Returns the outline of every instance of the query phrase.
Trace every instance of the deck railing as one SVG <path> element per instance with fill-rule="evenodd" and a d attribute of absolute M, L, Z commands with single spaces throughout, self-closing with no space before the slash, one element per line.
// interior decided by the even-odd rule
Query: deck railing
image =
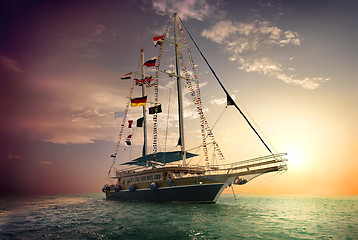
<path fill-rule="evenodd" d="M 198 165 L 192 165 L 188 168 L 195 169 L 195 168 L 205 170 L 207 174 L 231 174 L 246 175 L 276 171 L 280 171 L 287 170 L 287 166 L 286 163 L 287 159 L 282 157 L 288 154 L 284 153 L 279 153 L 277 154 L 269 155 L 251 159 L 244 160 L 232 163 L 227 164 L 215 165 L 204 166 Z M 146 168 L 140 166 L 132 167 L 120 170 L 116 169 L 116 175 L 117 177 L 122 174 L 129 174 Z M 180 165 L 176 164 L 166 164 L 166 167 L 174 167 L 185 168 Z M 162 166 L 156 166 L 159 168 Z"/>

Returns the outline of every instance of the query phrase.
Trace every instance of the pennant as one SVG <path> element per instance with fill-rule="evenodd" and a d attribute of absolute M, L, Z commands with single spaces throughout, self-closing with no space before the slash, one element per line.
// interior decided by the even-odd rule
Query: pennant
<path fill-rule="evenodd" d="M 132 72 L 125 74 L 120 78 L 123 80 L 127 79 L 131 79 L 131 76 Z"/>
<path fill-rule="evenodd" d="M 137 119 L 137 123 L 136 127 L 143 127 L 143 125 L 144 117 Z"/>
<path fill-rule="evenodd" d="M 143 97 L 142 97 L 131 99 L 131 107 L 144 106 L 146 106 L 147 96 Z"/>
<path fill-rule="evenodd" d="M 164 41 L 165 36 L 156 36 L 158 37 L 153 37 L 153 41 L 156 48 L 157 46 L 158 45 L 162 45 Z"/>
<path fill-rule="evenodd" d="M 234 101 L 233 100 L 229 94 L 227 94 L 227 106 L 234 105 L 235 105 Z"/>
<path fill-rule="evenodd" d="M 133 120 L 128 120 L 128 128 L 132 128 L 132 126 Z"/>
<path fill-rule="evenodd" d="M 131 145 L 131 140 L 132 134 L 128 135 L 128 136 L 126 140 L 126 144 L 128 145 Z"/>
<path fill-rule="evenodd" d="M 144 63 L 144 66 L 151 67 L 155 66 L 156 62 L 156 59 L 158 58 L 155 57 L 149 60 Z"/>
<path fill-rule="evenodd" d="M 182 146 L 181 139 L 180 135 L 178 141 L 177 146 Z"/>
<path fill-rule="evenodd" d="M 162 112 L 161 105 L 156 105 L 158 106 L 150 107 L 149 110 L 149 114 L 161 113 Z"/>

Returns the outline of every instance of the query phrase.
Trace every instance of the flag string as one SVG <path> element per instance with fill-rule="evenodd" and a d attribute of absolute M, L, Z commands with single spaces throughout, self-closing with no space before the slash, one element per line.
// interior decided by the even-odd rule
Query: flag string
<path fill-rule="evenodd" d="M 154 91 L 155 95 L 154 104 L 155 107 L 158 106 L 159 94 L 159 85 L 158 81 L 159 73 L 159 69 L 162 55 L 163 49 L 164 40 L 167 34 L 170 25 L 172 21 L 172 17 L 168 23 L 164 31 L 163 36 L 164 36 L 162 44 L 159 44 L 158 56 L 156 62 L 156 70 L 154 80 Z M 154 156 L 153 161 L 154 163 L 156 160 L 156 155 L 158 151 L 158 114 L 156 110 L 153 115 L 153 152 Z"/>
<path fill-rule="evenodd" d="M 178 18 L 177 22 L 185 44 L 189 58 L 190 65 L 191 65 L 194 78 L 195 82 L 195 91 L 192 85 L 188 72 L 186 69 L 183 57 L 182 57 L 182 66 L 186 75 L 186 82 L 193 98 L 193 100 L 197 107 L 197 111 L 199 114 L 201 122 L 201 130 L 202 134 L 203 142 L 202 146 L 205 154 L 205 160 L 208 161 L 208 157 L 206 139 L 206 133 L 208 137 L 209 136 L 214 144 L 214 149 L 217 154 L 221 160 L 225 159 L 223 154 L 218 144 L 215 139 L 214 135 L 210 127 L 202 109 L 202 104 L 201 99 L 200 88 L 198 78 L 196 72 L 195 65 L 193 60 L 188 42 L 184 34 L 184 32 L 181 26 L 179 19 Z"/>
<path fill-rule="evenodd" d="M 110 156 L 114 159 L 113 160 L 112 164 L 108 172 L 108 176 L 109 175 L 113 167 L 116 162 L 116 158 L 118 153 L 120 144 L 124 130 L 127 116 L 127 115 L 131 102 L 130 98 L 131 100 L 132 95 L 136 80 L 134 77 L 128 96 L 129 99 L 126 105 L 124 117 L 123 116 L 122 122 L 120 126 L 120 131 L 118 136 L 118 140 L 115 147 L 114 154 Z"/>

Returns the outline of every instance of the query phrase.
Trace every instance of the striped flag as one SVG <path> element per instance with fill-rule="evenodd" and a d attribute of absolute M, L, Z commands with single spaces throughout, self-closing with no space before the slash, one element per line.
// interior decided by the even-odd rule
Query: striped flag
<path fill-rule="evenodd" d="M 152 67 L 155 66 L 157 57 L 155 57 L 149 60 L 144 63 L 144 66 L 148 67 Z"/>
<path fill-rule="evenodd" d="M 131 79 L 131 76 L 132 72 L 125 74 L 120 78 L 123 80 L 127 79 Z"/>
<path fill-rule="evenodd" d="M 144 106 L 146 106 L 147 96 L 143 96 L 145 97 L 142 97 L 131 99 L 131 107 Z"/>

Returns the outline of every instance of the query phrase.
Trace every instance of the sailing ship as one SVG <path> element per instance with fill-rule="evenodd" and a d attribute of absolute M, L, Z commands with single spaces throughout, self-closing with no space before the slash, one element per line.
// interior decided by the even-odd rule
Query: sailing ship
<path fill-rule="evenodd" d="M 141 71 L 125 74 L 121 79 L 132 79 L 132 75 L 140 76 L 140 79 L 134 78 L 132 87 L 129 93 L 129 99 L 123 115 L 121 127 L 114 154 L 111 155 L 113 162 L 108 173 L 111 183 L 105 185 L 102 189 L 108 199 L 128 201 L 162 202 L 199 203 L 215 203 L 225 188 L 237 184 L 245 184 L 260 175 L 271 172 L 281 172 L 287 170 L 285 153 L 273 153 L 240 108 L 235 102 L 219 79 L 180 18 L 174 13 L 162 35 L 153 38 L 155 46 L 159 47 L 157 57 L 145 62 L 143 49 L 141 49 L 140 67 Z M 227 106 L 232 106 L 237 109 L 254 132 L 270 153 L 266 156 L 234 162 L 227 164 L 218 163 L 217 159 L 224 160 L 224 156 L 207 121 L 202 107 L 199 83 L 187 39 L 184 34 L 184 28 L 191 39 L 221 87 L 227 98 Z M 158 100 L 159 88 L 159 74 L 176 79 L 178 127 L 179 136 L 176 151 L 158 151 L 158 114 L 162 113 L 161 106 Z M 185 132 L 182 85 L 183 81 L 192 96 L 201 127 L 201 153 L 194 153 L 187 149 Z M 127 120 L 129 109 L 142 107 L 141 116 L 136 123 L 136 127 L 143 129 L 143 148 L 139 157 L 126 161 L 121 160 L 120 150 L 124 149 L 121 139 L 125 131 L 134 127 L 133 120 Z M 160 69 L 160 63 L 164 44 L 174 45 L 175 53 L 175 72 Z M 148 139 L 148 118 L 151 114 L 153 118 L 153 143 L 152 152 L 149 154 Z M 146 92 L 149 85 L 154 85 L 154 98 L 153 107 L 148 108 L 148 98 Z M 186 68 L 182 53 L 183 48 L 188 52 L 191 71 Z M 142 97 L 132 98 L 133 87 L 141 86 Z M 168 27 L 174 24 L 174 41 L 167 40 Z M 145 67 L 155 67 L 155 77 L 145 74 Z M 129 134 L 126 140 L 127 148 L 132 146 L 132 134 Z M 180 31 L 184 45 L 179 42 L 179 31 Z M 209 144 L 213 152 L 211 157 L 209 152 Z M 197 164 L 193 164 L 193 159 L 198 159 Z M 117 164 L 117 157 L 121 162 Z"/>

